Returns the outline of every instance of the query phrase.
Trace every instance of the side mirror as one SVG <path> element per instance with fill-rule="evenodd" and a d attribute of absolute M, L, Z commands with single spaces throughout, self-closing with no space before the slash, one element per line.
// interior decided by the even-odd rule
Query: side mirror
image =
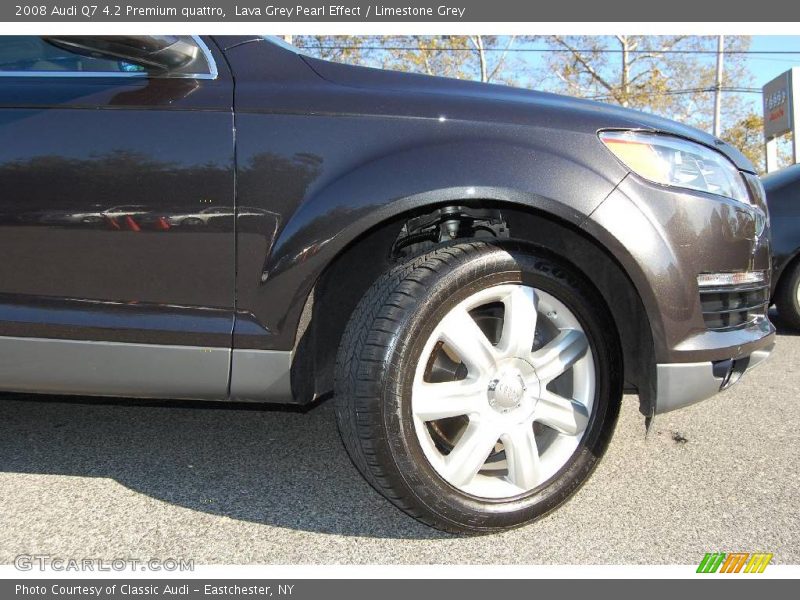
<path fill-rule="evenodd" d="M 42 38 L 49 43 L 64 50 L 85 56 L 96 58 L 121 60 L 142 66 L 148 70 L 163 71 L 172 71 L 185 67 L 197 58 L 199 50 L 195 44 L 178 36 L 47 36 Z"/>

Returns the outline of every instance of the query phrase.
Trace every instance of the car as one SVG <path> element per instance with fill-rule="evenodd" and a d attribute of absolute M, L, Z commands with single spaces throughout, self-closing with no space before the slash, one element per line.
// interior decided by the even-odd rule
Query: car
<path fill-rule="evenodd" d="M 279 40 L 258 36 L 0 37 L 0 212 L 9 216 L 0 227 L 0 389 L 21 392 L 311 405 L 332 397 L 344 447 L 367 481 L 397 507 L 424 523 L 449 532 L 483 533 L 513 528 L 544 516 L 570 498 L 588 478 L 610 443 L 624 392 L 636 393 L 645 421 L 724 391 L 771 353 L 776 333 L 766 314 L 770 282 L 769 228 L 763 187 L 751 163 L 735 148 L 694 128 L 628 109 L 535 91 L 338 64 L 313 58 Z M 158 218 L 162 226 L 141 227 L 126 208 L 119 227 L 86 227 L 67 219 L 56 226 L 15 220 L 13 215 L 37 211 L 85 214 L 108 200 Z M 171 222 L 220 206 L 212 227 L 170 227 Z"/>
<path fill-rule="evenodd" d="M 70 210 L 50 210 L 16 211 L 14 215 L 15 220 L 32 224 L 56 225 L 60 224 L 72 226 L 78 224 L 86 226 L 94 226 L 104 224 L 113 228 L 120 228 L 120 222 L 128 219 L 141 218 L 147 214 L 146 206 L 119 206 L 104 208 L 97 204 L 78 212 Z"/>
<path fill-rule="evenodd" d="M 769 213 L 771 221 L 772 255 L 772 300 L 782 321 L 794 329 L 800 329 L 800 165 L 791 165 L 765 176 L 762 181 L 769 199 Z"/>
<path fill-rule="evenodd" d="M 169 226 L 197 227 L 200 226 L 208 226 L 220 219 L 224 220 L 234 214 L 234 207 L 214 207 L 204 209 L 187 214 L 171 215 L 168 220 Z"/>

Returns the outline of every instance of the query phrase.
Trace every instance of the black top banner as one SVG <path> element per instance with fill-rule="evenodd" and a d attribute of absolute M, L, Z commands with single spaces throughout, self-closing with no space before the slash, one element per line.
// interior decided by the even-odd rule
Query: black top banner
<path fill-rule="evenodd" d="M 18 1 L 0 4 L 0 20 L 10 22 L 250 22 L 257 23 L 280 22 L 521 22 L 642 22 L 650 21 L 685 22 L 743 22 L 800 21 L 800 3 L 774 4 L 774 10 L 739 0 L 720 2 L 716 0 L 671 0 L 667 2 L 645 2 L 641 0 L 575 0 L 561 3 L 555 2 L 511 0 L 385 0 L 376 2 L 367 0 L 336 0 L 329 2 L 314 0 L 206 0 L 202 2 L 179 0 L 112 2 L 61 0 Z"/>

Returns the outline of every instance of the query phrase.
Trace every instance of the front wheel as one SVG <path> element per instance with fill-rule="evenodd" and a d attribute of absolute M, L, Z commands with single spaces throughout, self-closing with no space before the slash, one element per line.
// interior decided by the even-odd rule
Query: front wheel
<path fill-rule="evenodd" d="M 800 329 L 800 261 L 795 261 L 787 270 L 783 275 L 778 285 L 774 299 L 778 314 L 783 321 L 793 329 Z"/>
<path fill-rule="evenodd" d="M 347 452 L 368 481 L 398 507 L 427 524 L 452 532 L 486 532 L 514 527 L 542 516 L 562 503 L 586 481 L 608 444 L 617 417 L 621 395 L 620 351 L 608 309 L 599 294 L 574 267 L 542 251 L 483 243 L 462 243 L 435 250 L 387 273 L 372 286 L 351 317 L 338 352 L 335 388 L 337 420 Z"/>

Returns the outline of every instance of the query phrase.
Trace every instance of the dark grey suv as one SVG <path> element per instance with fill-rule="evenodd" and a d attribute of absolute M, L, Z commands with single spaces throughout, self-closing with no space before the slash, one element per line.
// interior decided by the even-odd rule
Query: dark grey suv
<path fill-rule="evenodd" d="M 770 262 L 765 198 L 752 166 L 738 151 L 699 131 L 645 114 L 555 95 L 327 63 L 265 38 L 172 36 L 52 37 L 0 36 L 0 388 L 15 391 L 308 404 L 333 392 L 341 435 L 354 463 L 376 489 L 405 512 L 444 530 L 479 532 L 513 527 L 544 515 L 564 501 L 585 481 L 609 444 L 624 390 L 639 394 L 644 417 L 692 404 L 728 387 L 770 354 L 775 331 L 766 317 Z"/>

